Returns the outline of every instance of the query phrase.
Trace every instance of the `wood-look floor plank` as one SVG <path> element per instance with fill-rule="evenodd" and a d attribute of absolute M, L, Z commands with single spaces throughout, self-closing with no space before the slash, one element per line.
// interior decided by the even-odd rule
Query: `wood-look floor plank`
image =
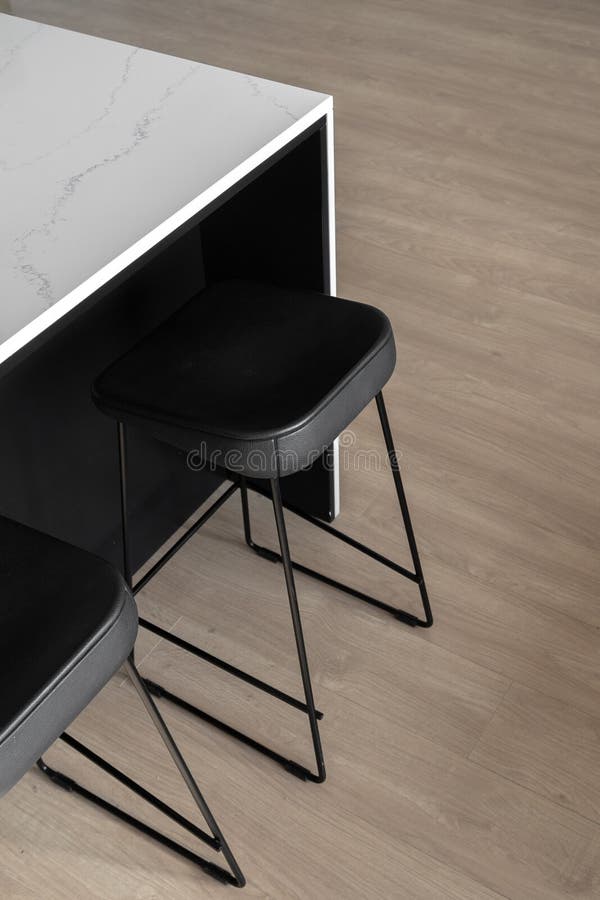
<path fill-rule="evenodd" d="M 598 769 L 598 755 L 600 748 L 600 717 L 583 713 L 577 708 L 538 691 L 534 691 L 515 683 L 507 693 L 469 758 L 517 783 L 525 786 L 565 807 L 578 812 L 596 822 L 600 822 L 600 773 Z"/>
<path fill-rule="evenodd" d="M 224 776 L 222 762 L 232 750 L 228 739 L 165 705 L 164 712 L 201 782 L 209 801 L 219 797 L 220 818 L 251 880 L 246 891 L 250 897 L 293 899 L 312 898 L 410 897 L 439 900 L 443 898 L 497 900 L 503 895 L 480 885 L 475 879 L 411 846 L 403 844 L 361 815 L 353 816 L 339 798 L 345 794 L 344 764 L 338 765 L 337 787 L 333 782 L 321 790 L 294 779 L 251 751 L 232 754 Z M 23 858 L 19 853 L 23 833 L 34 836 L 37 873 L 47 879 L 49 898 L 72 896 L 87 879 L 99 887 L 96 896 L 127 897 L 224 897 L 230 891 L 205 878 L 191 866 L 96 810 L 92 815 L 84 802 L 44 781 L 37 772 L 31 772 L 11 794 L 11 827 L 0 820 L 0 835 L 16 880 L 27 884 L 33 849 Z M 156 753 L 156 740 L 130 687 L 113 682 L 75 724 L 74 732 L 130 772 L 144 770 L 146 784 L 165 795 L 187 815 L 194 813 L 162 752 Z M 108 780 L 72 754 L 58 746 L 47 758 L 101 793 L 109 788 Z M 124 791 L 110 786 L 111 794 L 156 826 L 165 824 Z M 41 803 L 52 818 L 52 830 L 40 822 L 32 829 L 31 821 Z M 354 721 L 353 704 L 344 700 L 340 720 Z M 166 826 L 166 833 L 177 837 L 177 828 Z M 108 717 L 114 716 L 111 729 L 105 728 Z M 353 852 L 348 854 L 346 841 L 353 842 Z M 134 767 L 131 747 L 137 748 Z"/>
<path fill-rule="evenodd" d="M 248 874 L 247 896 L 280 900 L 536 900 L 600 897 L 600 732 L 599 554 L 600 200 L 597 99 L 600 82 L 600 9 L 596 0 L 371 0 L 254 0 L 105 0 L 0 0 L 0 10 L 327 92 L 335 96 L 339 292 L 383 307 L 394 324 L 399 362 L 386 394 L 434 608 L 435 628 L 419 633 L 302 576 L 298 581 L 330 775 L 324 786 L 303 785 L 251 751 L 164 704 L 165 712 Z M 226 892 L 188 865 L 32 773 L 0 803 L 0 895 L 9 898 L 220 898 Z M 139 598 L 147 616 L 293 692 L 301 692 L 279 571 L 244 547 L 237 499 L 227 506 Z M 142 632 L 137 653 L 141 668 L 222 716 L 311 762 L 305 718 Z M 139 775 L 188 813 L 192 811 L 127 681 L 118 675 L 76 723 L 75 732 Z M 407 563 L 388 473 L 371 450 L 382 447 L 374 408 L 354 423 L 343 452 L 341 527 Z M 301 524 L 290 521 L 291 546 L 299 559 L 416 610 L 414 589 Z M 110 785 L 61 747 L 50 754 L 102 791 Z M 268 504 L 256 499 L 252 511 L 260 540 L 274 541 Z"/>
<path fill-rule="evenodd" d="M 302 575 L 297 581 L 317 684 L 384 712 L 401 728 L 407 728 L 462 753 L 468 752 L 495 711 L 509 685 L 508 679 L 432 644 L 398 622 Z M 160 575 L 162 596 L 176 598 L 174 605 L 183 615 L 175 630 L 181 636 L 261 677 L 281 684 L 285 690 L 301 694 L 297 663 L 281 569 L 254 556 L 241 541 L 241 510 L 236 497 L 215 523 L 182 551 L 179 560 Z M 319 552 L 319 536 L 307 527 L 289 525 L 294 548 L 303 545 L 298 558 L 310 558 L 326 571 L 332 571 L 331 552 Z M 148 671 L 168 669 L 179 689 L 186 690 L 186 678 L 177 673 L 182 655 L 162 645 L 149 655 Z M 273 542 L 270 505 L 260 498 L 251 504 L 257 538 Z M 391 579 L 392 597 L 385 593 L 385 582 L 374 582 L 383 595 L 412 607 L 418 591 L 408 581 Z M 239 694 L 239 684 L 212 670 L 203 672 L 203 686 L 210 685 L 221 703 L 226 693 Z M 368 587 L 373 574 L 350 552 L 346 557 L 355 583 Z M 207 574 L 217 558 L 227 574 L 219 592 Z M 141 611 L 147 613 L 144 594 L 139 597 Z"/>

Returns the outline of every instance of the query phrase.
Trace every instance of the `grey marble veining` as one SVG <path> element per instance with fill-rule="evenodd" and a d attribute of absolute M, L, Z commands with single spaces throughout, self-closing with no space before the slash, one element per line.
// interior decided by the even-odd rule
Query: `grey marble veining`
<path fill-rule="evenodd" d="M 0 14 L 0 362 L 67 311 L 228 186 L 261 161 L 330 108 L 331 99 L 321 94 Z"/>

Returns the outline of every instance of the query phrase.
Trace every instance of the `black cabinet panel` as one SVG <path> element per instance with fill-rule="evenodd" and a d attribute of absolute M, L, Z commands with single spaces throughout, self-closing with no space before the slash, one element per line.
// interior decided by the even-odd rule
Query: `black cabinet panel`
<path fill-rule="evenodd" d="M 90 400 L 90 384 L 99 372 L 210 281 L 240 275 L 328 290 L 327 212 L 325 207 L 324 130 L 321 125 L 243 182 L 143 258 L 0 369 L 0 512 L 121 564 L 116 425 L 97 411 Z M 134 565 L 141 565 L 220 483 L 216 475 L 189 469 L 184 454 L 132 430 L 130 434 L 130 479 Z M 332 515 L 332 474 L 318 463 L 313 469 L 283 481 L 288 498 L 327 519 Z"/>

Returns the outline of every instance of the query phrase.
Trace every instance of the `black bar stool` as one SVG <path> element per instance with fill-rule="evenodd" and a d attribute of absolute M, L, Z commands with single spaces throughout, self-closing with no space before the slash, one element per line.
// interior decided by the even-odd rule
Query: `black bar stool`
<path fill-rule="evenodd" d="M 117 420 L 121 479 L 125 577 L 136 594 L 235 491 L 241 490 L 245 540 L 258 554 L 283 565 L 305 701 L 291 696 L 142 618 L 139 623 L 167 640 L 308 714 L 316 762 L 316 774 L 201 710 L 156 683 L 148 682 L 149 688 L 282 764 L 300 778 L 322 782 L 326 775 L 317 721 L 323 716 L 315 705 L 293 573 L 294 568 L 389 612 L 408 625 L 429 627 L 433 620 L 381 389 L 394 371 L 395 347 L 391 324 L 382 311 L 367 305 L 308 291 L 236 281 L 216 284 L 203 291 L 97 378 L 92 395 L 98 408 Z M 308 521 L 419 585 L 423 619 L 292 561 L 289 550 L 279 479 L 310 465 L 374 398 L 377 406 L 414 567 L 413 573 L 314 517 L 288 507 Z M 158 439 L 191 452 L 194 460 L 224 473 L 233 483 L 135 586 L 130 569 L 127 498 L 126 425 L 147 430 Z M 251 489 L 271 497 L 279 541 L 278 553 L 255 544 L 252 539 L 247 490 Z"/>
<path fill-rule="evenodd" d="M 98 557 L 0 516 L 0 690 L 0 797 L 13 787 L 36 761 L 40 770 L 60 787 L 79 795 L 181 855 L 220 881 L 241 887 L 246 883 L 233 855 L 191 773 L 134 664 L 132 648 L 137 634 L 138 619 L 135 601 L 119 573 Z M 64 731 L 112 677 L 123 663 L 144 705 L 211 832 L 204 831 L 69 734 Z M 68 745 L 207 845 L 224 855 L 231 872 L 207 860 L 47 765 L 41 756 L 58 737 Z"/>

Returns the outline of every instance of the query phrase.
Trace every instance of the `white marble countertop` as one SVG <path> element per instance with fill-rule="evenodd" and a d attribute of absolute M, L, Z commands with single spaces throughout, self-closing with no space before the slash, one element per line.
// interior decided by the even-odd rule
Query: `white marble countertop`
<path fill-rule="evenodd" d="M 330 96 L 0 14 L 0 364 L 314 122 L 332 110 Z"/>

